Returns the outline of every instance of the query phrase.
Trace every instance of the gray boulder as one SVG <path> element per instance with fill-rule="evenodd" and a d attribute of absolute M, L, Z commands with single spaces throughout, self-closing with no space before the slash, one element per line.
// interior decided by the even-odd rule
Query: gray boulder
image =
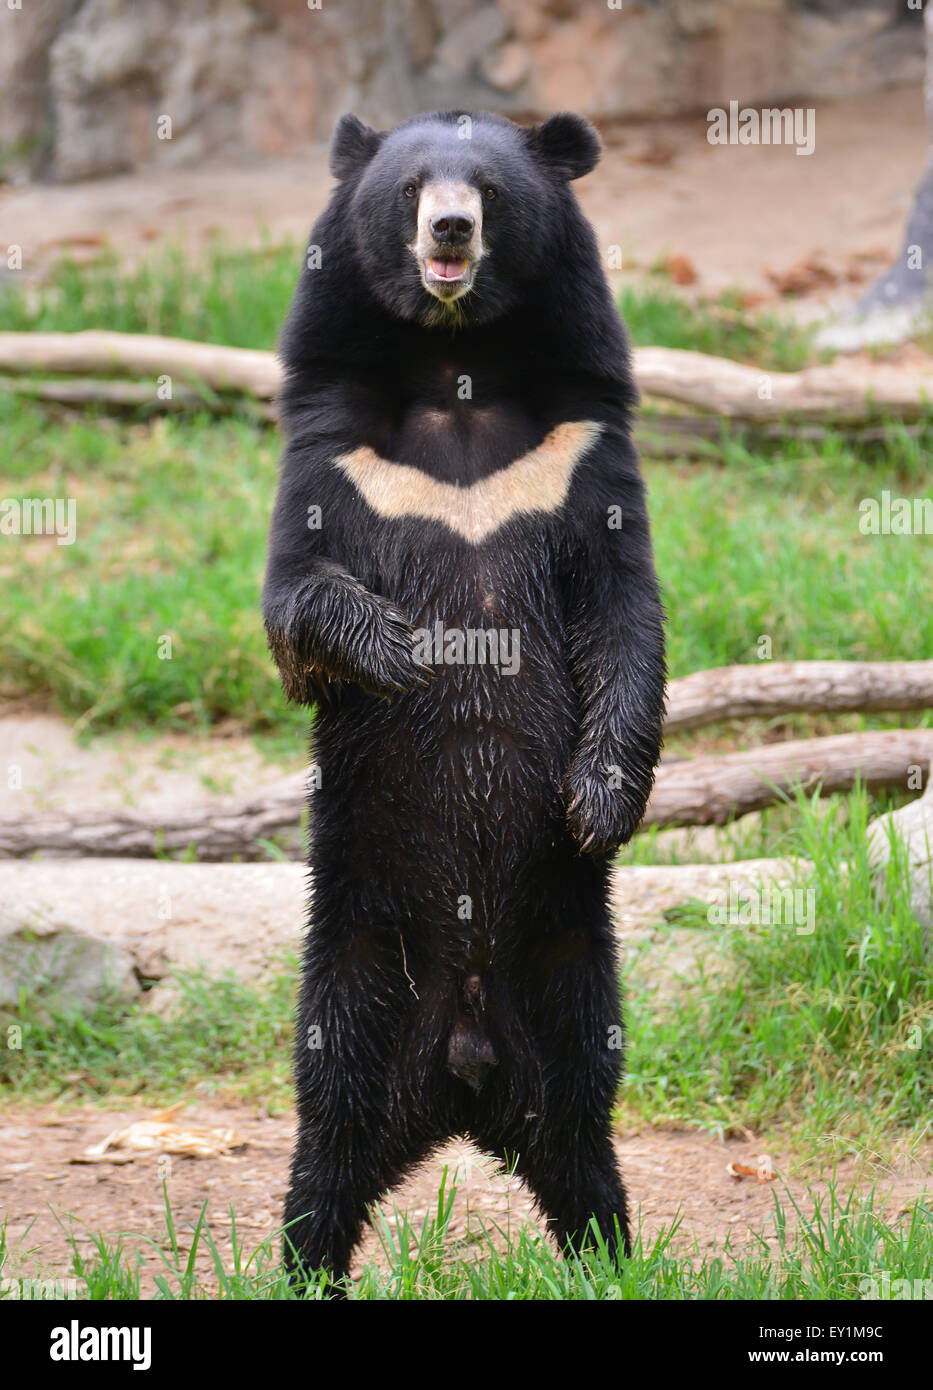
<path fill-rule="evenodd" d="M 882 885 L 891 854 L 891 835 L 892 829 L 904 844 L 910 878 L 912 911 L 919 922 L 929 931 L 933 928 L 933 769 L 924 795 L 900 809 L 878 818 L 868 826 L 869 857 Z"/>
<path fill-rule="evenodd" d="M 0 923 L 0 1017 L 45 1021 L 54 1015 L 73 1012 L 90 1013 L 103 1004 L 126 1005 L 141 993 L 132 955 L 116 943 L 74 931 L 68 927 L 18 924 Z"/>

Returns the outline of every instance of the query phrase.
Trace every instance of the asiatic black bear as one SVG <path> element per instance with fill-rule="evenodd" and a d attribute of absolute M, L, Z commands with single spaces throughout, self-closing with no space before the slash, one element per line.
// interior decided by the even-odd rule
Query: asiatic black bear
<path fill-rule="evenodd" d="M 280 412 L 287 439 L 271 531 L 263 610 L 270 644 L 289 698 L 316 707 L 310 859 L 314 875 L 295 1057 L 299 1128 L 285 1215 L 296 1268 L 345 1273 L 368 1206 L 450 1135 L 469 1135 L 481 1149 L 514 1163 L 562 1243 L 579 1249 L 592 1217 L 620 1254 L 628 1248 L 626 1203 L 609 1132 L 622 1058 L 616 956 L 606 897 L 610 859 L 641 821 L 659 756 L 665 681 L 662 617 L 643 491 L 629 424 L 636 399 L 625 336 L 602 271 L 594 236 L 568 184 L 598 163 L 599 139 L 587 121 L 562 113 L 529 130 L 497 116 L 445 112 L 379 134 L 348 115 L 337 124 L 330 160 L 338 186 L 316 226 L 280 348 L 287 371 Z"/>

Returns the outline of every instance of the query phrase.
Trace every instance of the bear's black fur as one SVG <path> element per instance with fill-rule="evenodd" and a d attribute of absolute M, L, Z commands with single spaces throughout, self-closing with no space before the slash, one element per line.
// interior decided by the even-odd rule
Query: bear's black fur
<path fill-rule="evenodd" d="M 660 751 L 665 679 L 662 618 L 640 473 L 629 427 L 636 396 L 624 332 L 606 285 L 594 237 L 568 184 L 598 162 L 599 139 L 585 120 L 563 114 L 527 130 L 497 116 L 438 113 L 378 134 L 347 116 L 338 125 L 331 155 L 338 186 L 316 226 L 280 348 L 287 371 L 280 412 L 287 440 L 271 532 L 263 611 L 288 697 L 317 707 L 313 749 L 321 784 L 312 797 L 310 861 L 315 875 L 296 1043 L 298 1134 L 285 1215 L 294 1266 L 345 1274 L 367 1207 L 450 1135 L 469 1135 L 482 1150 L 511 1162 L 530 1187 L 561 1244 L 581 1245 L 591 1219 L 628 1250 L 627 1207 L 611 1144 L 610 1114 L 621 1071 L 618 971 L 606 896 L 610 859 L 641 821 Z M 415 656 L 414 630 L 494 629 L 520 633 L 521 660 L 514 675 L 480 663 L 430 664 Z M 556 500 L 541 471 L 565 469 L 570 488 Z M 419 261 L 423 220 L 439 254 Z M 531 454 L 508 487 L 495 475 Z M 470 289 L 447 296 L 451 276 L 469 277 Z M 478 265 L 460 255 L 470 228 Z M 446 209 L 453 188 L 464 207 Z"/>

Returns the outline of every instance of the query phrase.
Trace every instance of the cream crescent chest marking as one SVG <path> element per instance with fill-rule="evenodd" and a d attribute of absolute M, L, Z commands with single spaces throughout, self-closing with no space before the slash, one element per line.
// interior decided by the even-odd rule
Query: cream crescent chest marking
<path fill-rule="evenodd" d="M 537 512 L 553 513 L 565 503 L 574 469 L 603 430 L 599 421 L 564 422 L 550 431 L 541 444 L 502 469 L 467 487 L 441 482 L 417 468 L 385 460 L 367 445 L 336 457 L 334 463 L 352 483 L 373 511 L 385 518 L 415 517 L 439 522 L 474 545 L 482 542 L 516 515 Z"/>

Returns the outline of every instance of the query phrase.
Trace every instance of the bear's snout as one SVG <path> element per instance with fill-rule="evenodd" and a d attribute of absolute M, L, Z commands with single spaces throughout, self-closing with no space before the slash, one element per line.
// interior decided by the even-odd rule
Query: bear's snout
<path fill-rule="evenodd" d="M 472 184 L 450 180 L 437 180 L 424 185 L 420 193 L 416 239 L 410 248 L 418 262 L 423 285 L 437 299 L 450 302 L 468 291 L 472 286 L 476 267 L 483 253 L 482 238 L 482 204 L 478 190 Z"/>
<path fill-rule="evenodd" d="M 429 225 L 431 233 L 437 242 L 446 246 L 458 246 L 470 240 L 474 231 L 475 219 L 464 211 L 449 211 L 445 210 L 432 218 Z"/>

